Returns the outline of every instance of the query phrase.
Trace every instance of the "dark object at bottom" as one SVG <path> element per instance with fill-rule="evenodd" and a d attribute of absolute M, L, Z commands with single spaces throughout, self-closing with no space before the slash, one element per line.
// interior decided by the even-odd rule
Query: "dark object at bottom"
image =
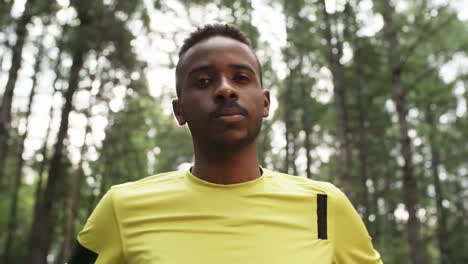
<path fill-rule="evenodd" d="M 69 261 L 68 260 L 68 264 L 94 264 L 97 258 L 98 254 L 84 247 L 77 241 L 76 240 L 76 244 L 72 253 L 72 255 Z"/>

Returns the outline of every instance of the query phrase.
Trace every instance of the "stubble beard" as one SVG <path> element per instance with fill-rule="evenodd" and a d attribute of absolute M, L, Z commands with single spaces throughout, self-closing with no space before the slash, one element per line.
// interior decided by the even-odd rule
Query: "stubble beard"
<path fill-rule="evenodd" d="M 253 144 L 256 144 L 256 140 L 261 130 L 263 119 L 259 118 L 261 119 L 256 121 L 256 125 L 251 129 L 247 128 L 247 132 L 245 136 L 241 138 L 234 140 L 227 140 L 206 134 L 201 133 L 199 134 L 195 134 L 191 131 L 192 136 L 192 140 L 198 145 L 200 151 L 206 155 L 212 156 L 220 158 L 234 154 L 238 153 L 247 148 Z"/>

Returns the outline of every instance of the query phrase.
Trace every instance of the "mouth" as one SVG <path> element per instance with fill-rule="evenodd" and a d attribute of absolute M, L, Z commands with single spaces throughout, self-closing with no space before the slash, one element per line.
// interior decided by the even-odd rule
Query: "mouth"
<path fill-rule="evenodd" d="M 220 107 L 217 109 L 212 113 L 212 117 L 216 120 L 218 120 L 226 122 L 236 122 L 240 121 L 246 117 L 248 113 L 246 109 L 237 104 L 233 104 L 232 106 L 226 107 Z"/>
<path fill-rule="evenodd" d="M 218 120 L 221 120 L 225 122 L 237 122 L 242 120 L 246 116 L 239 114 L 229 114 L 225 115 L 221 115 L 215 118 Z"/>

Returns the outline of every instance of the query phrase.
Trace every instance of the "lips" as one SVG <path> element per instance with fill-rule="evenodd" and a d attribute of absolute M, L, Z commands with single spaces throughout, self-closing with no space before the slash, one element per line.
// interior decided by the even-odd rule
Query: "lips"
<path fill-rule="evenodd" d="M 216 119 L 217 117 L 230 116 L 234 116 L 238 115 L 242 116 L 246 115 L 241 111 L 240 111 L 237 109 L 223 109 L 223 111 L 221 111 L 215 115 Z"/>
<path fill-rule="evenodd" d="M 238 122 L 245 118 L 245 116 L 242 112 L 242 111 L 227 109 L 223 111 L 222 111 L 216 116 L 215 120 L 218 120 L 227 123 Z"/>
<path fill-rule="evenodd" d="M 243 115 L 224 115 L 217 118 L 216 119 L 227 123 L 236 122 L 238 122 L 245 118 L 244 117 Z"/>

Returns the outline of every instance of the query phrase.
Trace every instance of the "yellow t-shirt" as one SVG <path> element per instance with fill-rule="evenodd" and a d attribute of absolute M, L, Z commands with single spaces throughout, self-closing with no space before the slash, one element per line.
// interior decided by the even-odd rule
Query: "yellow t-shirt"
<path fill-rule="evenodd" d="M 357 263 L 362 264 L 381 263 L 379 254 L 372 246 L 371 239 L 358 214 L 343 193 L 331 184 L 279 173 L 264 169 L 261 177 L 248 182 L 228 185 L 220 185 L 204 181 L 194 176 L 188 171 L 179 171 L 156 175 L 134 182 L 113 186 L 102 199 L 88 220 L 83 230 L 79 233 L 78 240 L 82 247 L 97 253 L 96 263 L 115 264 L 119 263 L 210 264 L 218 263 L 231 264 L 264 264 Z"/>

